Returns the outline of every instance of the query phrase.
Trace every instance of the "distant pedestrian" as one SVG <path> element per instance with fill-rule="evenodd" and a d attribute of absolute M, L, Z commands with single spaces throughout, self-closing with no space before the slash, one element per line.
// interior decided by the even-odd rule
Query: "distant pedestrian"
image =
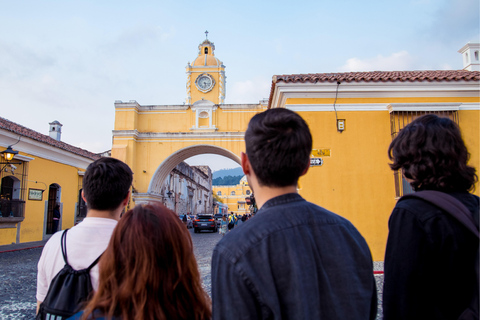
<path fill-rule="evenodd" d="M 60 205 L 56 204 L 54 209 L 53 212 L 53 228 L 52 233 L 54 233 L 57 231 L 58 231 L 59 222 L 61 217 L 60 210 Z"/>
<path fill-rule="evenodd" d="M 228 219 L 228 229 L 229 231 L 233 229 L 235 226 L 235 224 L 236 220 L 233 212 L 231 212 Z"/>
<path fill-rule="evenodd" d="M 184 214 L 182 220 L 184 225 L 188 227 L 187 224 L 188 221 L 187 216 L 188 215 Z"/>
<path fill-rule="evenodd" d="M 223 236 L 228 232 L 228 224 L 226 215 L 223 215 L 220 226 L 219 233 L 220 234 Z"/>
<path fill-rule="evenodd" d="M 305 200 L 297 193 L 298 178 L 308 171 L 312 146 L 312 139 L 308 126 L 299 115 L 287 109 L 276 108 L 257 114 L 251 119 L 245 134 L 246 152 L 241 154 L 241 163 L 249 185 L 255 193 L 256 202 L 259 209 L 253 223 L 248 223 L 219 241 L 213 252 L 211 275 L 212 283 L 213 319 L 283 319 L 323 319 L 360 320 L 375 319 L 377 310 L 375 281 L 371 254 L 365 240 L 349 221 L 327 210 Z"/>
<path fill-rule="evenodd" d="M 478 311 L 479 301 L 478 264 L 479 239 L 453 216 L 439 208 L 434 204 L 418 198 L 401 198 L 397 203 L 389 219 L 389 233 L 386 249 L 384 269 L 383 308 L 384 320 L 449 319 L 478 319 Z M 479 198 L 468 191 L 473 189 L 478 179 L 474 168 L 468 165 L 469 154 L 458 127 L 452 120 L 434 115 L 425 115 L 415 120 L 401 130 L 397 136 L 391 143 L 388 151 L 392 170 L 401 170 L 405 179 L 419 195 L 434 191 L 439 192 L 439 197 L 445 199 L 452 197 L 465 206 L 478 231 L 479 211 Z M 476 316 L 468 317 L 459 317 L 470 306 L 476 310 Z"/>

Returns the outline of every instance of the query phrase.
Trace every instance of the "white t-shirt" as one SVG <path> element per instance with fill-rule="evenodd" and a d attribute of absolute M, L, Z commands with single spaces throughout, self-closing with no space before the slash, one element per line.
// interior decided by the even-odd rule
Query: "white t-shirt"
<path fill-rule="evenodd" d="M 82 222 L 68 230 L 66 244 L 68 263 L 76 270 L 85 269 L 98 257 L 104 252 L 107 247 L 114 229 L 117 224 L 117 220 L 105 218 L 90 218 L 86 217 Z M 64 231 L 60 231 L 53 234 L 44 247 L 38 263 L 37 284 L 37 292 L 36 297 L 38 301 L 43 301 L 47 293 L 51 281 L 61 269 L 65 266 L 60 243 L 62 235 Z M 90 273 L 92 284 L 94 290 L 98 290 L 98 281 L 99 275 L 98 264 L 91 269 Z"/>

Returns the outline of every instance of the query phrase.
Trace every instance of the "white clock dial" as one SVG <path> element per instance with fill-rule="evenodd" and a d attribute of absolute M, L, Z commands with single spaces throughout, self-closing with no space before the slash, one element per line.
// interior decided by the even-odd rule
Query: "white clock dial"
<path fill-rule="evenodd" d="M 209 91 L 214 87 L 215 83 L 215 82 L 211 75 L 205 73 L 200 75 L 199 75 L 196 80 L 195 83 L 197 87 L 200 91 L 205 93 Z"/>
<path fill-rule="evenodd" d="M 211 86 L 211 82 L 212 83 L 210 78 L 206 76 L 202 76 L 199 80 L 199 87 L 205 90 L 206 89 Z"/>

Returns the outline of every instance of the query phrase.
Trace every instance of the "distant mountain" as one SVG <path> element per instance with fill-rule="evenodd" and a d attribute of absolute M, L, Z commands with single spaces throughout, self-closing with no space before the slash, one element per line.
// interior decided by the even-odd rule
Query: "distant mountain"
<path fill-rule="evenodd" d="M 216 178 L 212 179 L 212 185 L 215 186 L 234 186 L 239 184 L 241 179 L 243 176 L 244 175 L 234 176 L 226 175 L 228 176 Z"/>
<path fill-rule="evenodd" d="M 243 171 L 241 167 L 237 167 L 239 168 L 227 169 L 223 169 L 216 171 L 212 173 L 212 177 L 213 179 L 218 178 L 222 178 L 229 175 L 232 176 L 239 176 L 239 175 L 243 177 Z"/>

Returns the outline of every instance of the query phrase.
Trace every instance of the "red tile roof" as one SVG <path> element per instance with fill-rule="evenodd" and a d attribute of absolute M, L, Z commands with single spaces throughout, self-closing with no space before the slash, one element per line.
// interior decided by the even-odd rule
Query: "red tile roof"
<path fill-rule="evenodd" d="M 24 137 L 27 137 L 40 142 L 75 154 L 94 160 L 98 159 L 102 156 L 88 151 L 68 144 L 64 142 L 55 140 L 49 136 L 40 133 L 25 127 L 17 124 L 4 118 L 0 117 L 0 128 L 14 133 Z"/>
<path fill-rule="evenodd" d="M 269 108 L 272 99 L 276 83 L 281 82 L 290 83 L 304 83 L 309 82 L 311 83 L 326 82 L 334 83 L 338 81 L 343 82 L 421 82 L 425 81 L 432 82 L 455 81 L 480 81 L 480 71 L 452 70 L 440 70 L 430 71 L 426 71 L 383 71 L 361 72 L 329 73 L 304 74 L 282 75 L 277 75 L 273 76 L 269 103 Z"/>
<path fill-rule="evenodd" d="M 474 80 L 480 80 L 480 71 L 450 70 L 440 70 L 436 71 L 384 71 L 362 72 L 330 73 L 305 74 L 283 75 L 278 75 L 273 77 L 273 82 L 276 83 L 281 81 L 286 82 L 334 82 L 338 81 L 345 82 L 394 82 L 398 81 L 402 82 L 431 81 L 458 81 L 463 80 L 467 81 Z"/>

